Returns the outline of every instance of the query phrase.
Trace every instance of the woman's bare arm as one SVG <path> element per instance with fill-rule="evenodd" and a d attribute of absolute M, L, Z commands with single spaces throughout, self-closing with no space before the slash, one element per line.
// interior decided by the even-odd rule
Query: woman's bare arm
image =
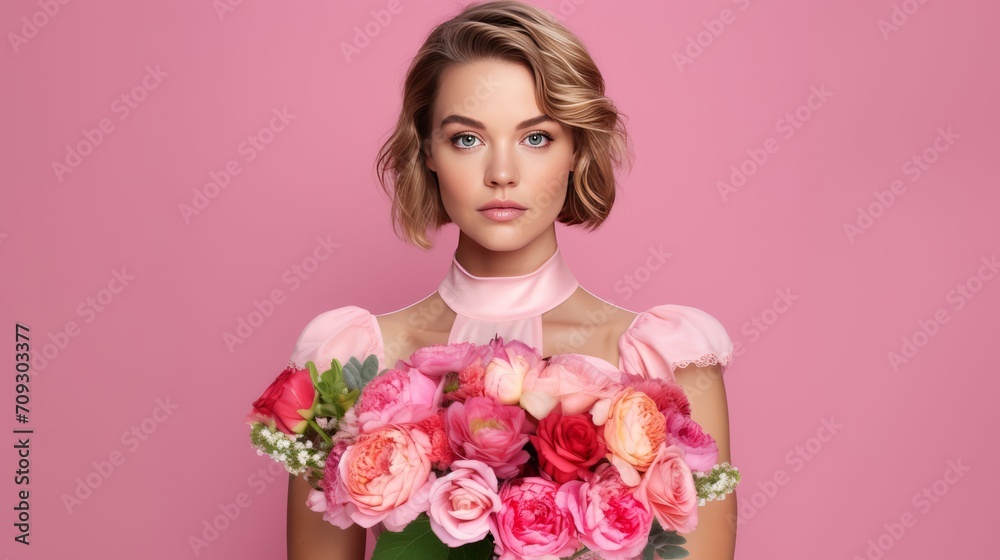
<path fill-rule="evenodd" d="M 718 462 L 731 462 L 728 407 L 724 384 L 720 366 L 716 365 L 708 367 L 689 366 L 675 371 L 676 380 L 683 388 L 691 404 L 692 418 L 709 434 L 716 440 L 719 451 Z M 689 551 L 691 560 L 733 560 L 735 554 L 737 517 L 736 492 L 728 494 L 722 501 L 710 501 L 698 508 L 699 521 L 695 531 L 680 535 L 687 539 L 687 544 L 682 546 Z"/>
<path fill-rule="evenodd" d="M 290 474 L 288 490 L 287 521 L 287 560 L 364 560 L 366 548 L 366 528 L 355 525 L 346 531 L 323 520 L 323 514 L 311 510 L 305 505 L 310 489 L 309 483 L 300 476 L 294 476 Z"/>

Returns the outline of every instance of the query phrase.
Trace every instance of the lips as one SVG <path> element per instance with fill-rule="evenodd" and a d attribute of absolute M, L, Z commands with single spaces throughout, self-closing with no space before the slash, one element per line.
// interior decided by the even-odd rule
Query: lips
<path fill-rule="evenodd" d="M 512 201 L 499 200 L 495 200 L 486 204 L 479 208 L 480 211 L 492 209 L 502 209 L 525 210 L 526 208 Z"/>

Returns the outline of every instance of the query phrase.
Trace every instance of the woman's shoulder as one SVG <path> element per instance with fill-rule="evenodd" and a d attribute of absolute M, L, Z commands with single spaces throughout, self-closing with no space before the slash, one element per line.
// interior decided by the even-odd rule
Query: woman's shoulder
<path fill-rule="evenodd" d="M 320 313 L 307 322 L 296 340 L 295 347 L 289 360 L 289 366 L 300 368 L 305 367 L 306 361 L 313 361 L 321 371 L 328 367 L 333 358 L 345 363 L 352 355 L 362 360 L 369 354 L 376 354 L 381 361 L 382 345 L 381 334 L 374 314 L 361 306 L 348 305 L 331 309 Z"/>
<path fill-rule="evenodd" d="M 673 378 L 674 370 L 693 364 L 701 367 L 719 364 L 724 373 L 733 356 L 733 343 L 722 323 L 711 314 L 699 308 L 677 304 L 660 304 L 645 309 L 637 313 L 619 340 L 620 363 L 625 371 L 649 377 Z"/>

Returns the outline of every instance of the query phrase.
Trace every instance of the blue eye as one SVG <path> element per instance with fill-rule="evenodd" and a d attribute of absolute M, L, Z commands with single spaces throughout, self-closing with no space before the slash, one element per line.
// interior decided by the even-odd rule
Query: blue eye
<path fill-rule="evenodd" d="M 470 133 L 463 132 L 453 135 L 449 139 L 453 146 L 461 150 L 467 150 L 477 147 L 476 141 L 480 141 L 478 137 Z M 528 134 L 525 139 L 528 146 L 534 149 L 540 149 L 545 147 L 554 140 L 547 131 L 535 131 Z"/>
<path fill-rule="evenodd" d="M 547 132 L 541 131 L 537 131 L 529 134 L 527 138 L 529 142 L 529 146 L 535 148 L 540 148 L 545 146 L 552 141 L 552 137 Z M 547 141 L 543 144 L 536 144 L 532 142 L 540 142 L 543 140 Z"/>

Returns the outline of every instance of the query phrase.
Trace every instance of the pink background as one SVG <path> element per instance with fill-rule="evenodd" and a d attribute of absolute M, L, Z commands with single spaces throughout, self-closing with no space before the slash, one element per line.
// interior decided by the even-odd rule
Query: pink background
<path fill-rule="evenodd" d="M 389 1 L 245 3 L 219 15 L 212 3 L 23 1 L 3 2 L 3 202 L 0 206 L 0 248 L 6 430 L 30 426 L 30 548 L 14 543 L 16 440 L 10 432 L 0 455 L 3 553 L 12 558 L 284 558 L 286 477 L 251 449 L 242 419 L 250 404 L 283 367 L 304 324 L 321 311 L 352 304 L 385 314 L 431 294 L 446 270 L 457 237 L 453 225 L 441 231 L 427 254 L 396 239 L 372 169 L 376 151 L 395 119 L 405 67 L 432 26 L 457 13 L 459 3 L 408 1 L 349 62 L 340 51 Z M 734 463 L 742 469 L 738 558 L 976 558 L 993 541 L 996 452 L 986 427 L 995 426 L 997 378 L 988 358 L 999 328 L 1000 277 L 980 263 L 1000 252 L 996 171 L 998 110 L 997 5 L 985 1 L 713 2 L 544 1 L 535 3 L 556 13 L 588 46 L 607 80 L 609 94 L 627 116 L 638 156 L 608 223 L 594 234 L 561 227 L 559 243 L 580 281 L 595 294 L 635 311 L 663 302 L 704 308 L 725 324 L 739 351 L 727 375 Z M 28 424 L 14 422 L 14 323 L 31 326 L 33 361 Z M 247 340 L 230 350 L 222 338 L 276 289 L 283 298 Z M 187 222 L 179 209 L 234 159 L 241 171 Z M 779 147 L 725 198 L 716 185 L 766 146 Z M 239 147 L 285 107 L 291 116 L 253 158 Z M 312 256 L 320 237 L 337 249 L 296 286 L 282 276 Z M 672 255 L 638 290 L 620 289 L 660 247 Z M 228 506 L 239 515 L 196 552 L 191 544 Z M 905 338 L 921 346 L 907 363 L 893 367 L 889 353 L 902 353 Z M 67 173 L 54 170 L 78 144 L 84 157 Z M 97 486 L 76 505 L 63 503 L 89 478 Z M 871 208 L 861 233 L 849 237 L 843 225 L 859 223 L 859 208 Z M 689 40 L 703 44 L 679 67 L 673 56 L 689 48 Z M 898 192 L 889 205 L 877 202 L 895 183 Z M 133 277 L 123 289 L 113 278 L 122 271 Z M 778 291 L 793 294 L 790 307 L 776 301 Z M 950 462 L 969 467 L 948 475 Z M 879 30 L 895 16 L 898 29 Z"/>

